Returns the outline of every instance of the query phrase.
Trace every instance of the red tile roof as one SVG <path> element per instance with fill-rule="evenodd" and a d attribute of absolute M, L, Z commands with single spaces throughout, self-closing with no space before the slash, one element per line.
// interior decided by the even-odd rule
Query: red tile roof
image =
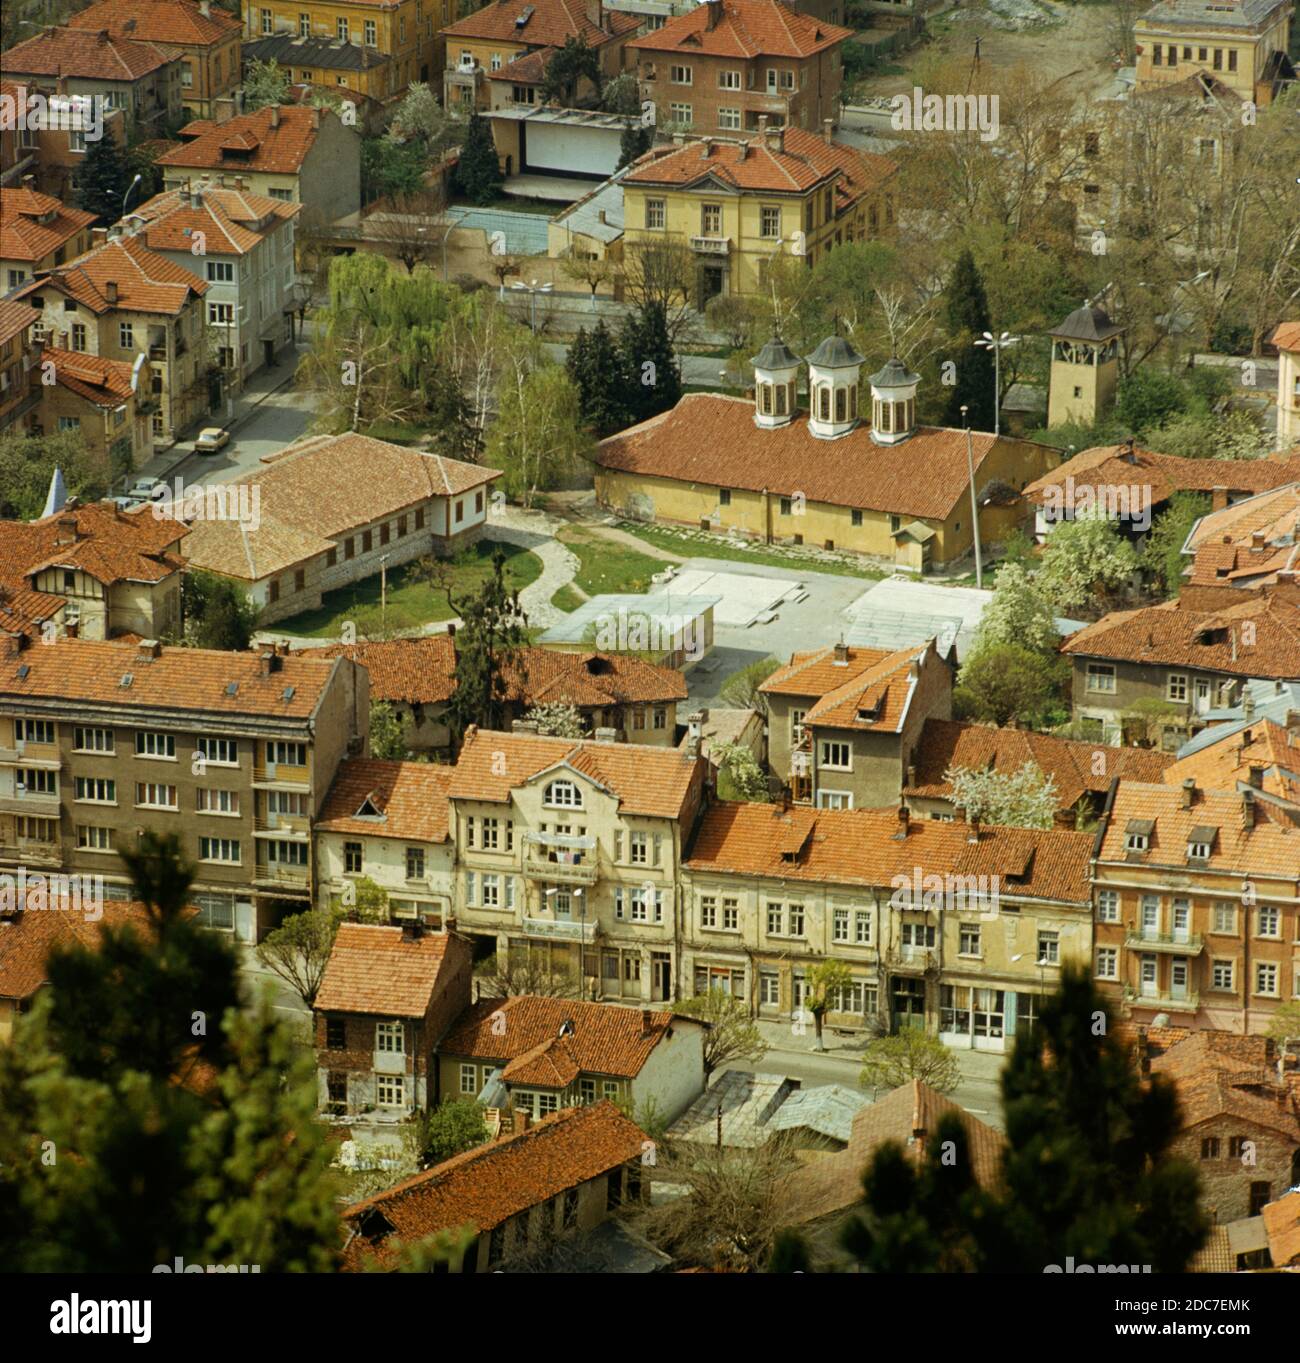
<path fill-rule="evenodd" d="M 637 16 L 613 10 L 605 10 L 610 31 L 604 31 L 590 20 L 584 0 L 532 0 L 526 5 L 520 0 L 491 0 L 481 8 L 438 31 L 446 39 L 475 39 L 521 43 L 531 47 L 562 47 L 568 37 L 580 35 L 589 46 L 601 46 L 635 32 L 640 22 Z M 523 26 L 517 23 L 527 9 L 532 10 Z"/>
<path fill-rule="evenodd" d="M 1184 780 L 1191 779 L 1204 788 L 1230 792 L 1249 785 L 1285 801 L 1300 804 L 1300 729 L 1288 730 L 1270 720 L 1259 720 L 1242 729 L 1232 724 L 1232 732 L 1183 759 L 1175 761 L 1165 769 L 1162 779 L 1166 785 L 1181 787 Z"/>
<path fill-rule="evenodd" d="M 909 819 L 905 838 L 895 810 L 815 810 L 771 804 L 719 802 L 705 812 L 684 864 L 694 872 L 731 873 L 792 881 L 887 887 L 899 882 L 911 886 L 915 875 L 995 877 L 1002 897 L 1053 900 L 1081 906 L 1090 903 L 1089 864 L 1094 836 L 1062 829 L 1041 830 L 993 826 L 979 828 L 977 842 L 969 841 L 973 830 L 963 822 Z"/>
<path fill-rule="evenodd" d="M 852 30 L 807 16 L 773 0 L 715 0 L 713 5 L 703 4 L 670 19 L 662 27 L 630 41 L 627 47 L 645 51 L 746 58 L 762 56 L 808 57 L 853 37 Z M 708 27 L 712 18 L 716 26 Z"/>
<path fill-rule="evenodd" d="M 452 768 L 428 763 L 355 758 L 341 762 L 322 811 L 315 824 L 318 831 L 404 839 L 413 842 L 446 842 L 448 835 L 448 812 L 447 791 L 452 777 Z"/>
<path fill-rule="evenodd" d="M 97 948 L 101 940 L 100 926 L 117 928 L 131 925 L 142 931 L 148 929 L 150 922 L 145 906 L 137 902 L 104 899 L 100 906 L 102 917 L 95 921 L 88 921 L 87 913 L 96 911 L 83 903 L 79 910 L 75 896 L 64 901 L 69 907 L 29 907 L 20 912 L 0 914 L 0 998 L 28 1001 L 48 980 L 47 969 L 48 957 L 52 949 L 68 947 L 76 943 L 92 948 Z M 37 891 L 29 883 L 27 903 L 35 906 Z M 60 901 L 51 897 L 56 906 Z"/>
<path fill-rule="evenodd" d="M 565 1087 L 580 1073 L 632 1078 L 639 1074 L 657 1046 L 677 1026 L 694 1026 L 690 1020 L 676 1019 L 671 1012 L 649 1011 L 612 1004 L 518 994 L 505 999 L 485 999 L 471 1006 L 453 1023 L 439 1044 L 440 1055 L 505 1064 L 524 1061 L 515 1075 L 506 1074 L 510 1082 L 523 1082 L 518 1077 L 526 1067 L 536 1070 L 529 1082 L 542 1083 L 542 1070 L 533 1063 L 549 1053 L 554 1067 L 570 1076 L 554 1086 Z M 573 1036 L 561 1039 L 558 1033 L 567 1022 L 573 1022 Z"/>
<path fill-rule="evenodd" d="M 1300 351 L 1300 321 L 1279 323 L 1267 340 L 1279 350 Z"/>
<path fill-rule="evenodd" d="M 24 286 L 15 296 L 27 299 L 53 286 L 99 316 L 116 311 L 177 315 L 209 289 L 206 281 L 148 249 L 142 237 L 130 235 L 99 244 L 77 258 L 44 274 Z M 116 285 L 117 301 L 108 300 L 112 285 Z"/>
<path fill-rule="evenodd" d="M 70 27 L 47 29 L 0 54 L 0 68 L 7 73 L 117 82 L 133 82 L 165 66 L 174 59 L 152 43 L 115 37 L 102 27 L 93 32 Z"/>
<path fill-rule="evenodd" d="M 874 649 L 829 647 L 809 653 L 796 653 L 789 664 L 771 675 L 760 687 L 760 692 L 817 698 L 805 714 L 804 722 L 813 726 L 896 733 L 902 728 L 921 667 L 934 646 L 932 640 L 924 644 L 890 653 Z M 843 653 L 843 662 L 836 662 L 837 653 Z"/>
<path fill-rule="evenodd" d="M 779 150 L 762 135 L 741 142 L 710 138 L 689 141 L 684 147 L 659 149 L 645 155 L 624 177 L 624 185 L 687 188 L 701 183 L 717 181 L 741 191 L 803 194 L 837 175 L 839 188 L 838 212 L 843 212 L 870 190 L 877 188 L 898 171 L 896 163 L 887 158 L 824 140 L 821 136 L 796 127 L 771 133 L 772 139 L 779 135 L 782 142 Z"/>
<path fill-rule="evenodd" d="M 546 772 L 562 777 L 579 774 L 604 787 L 618 799 L 621 813 L 671 819 L 679 818 L 693 790 L 702 783 L 702 759 L 692 759 L 672 748 L 547 737 L 469 728 L 461 750 L 449 794 L 451 798 L 506 803 L 511 790 Z"/>
<path fill-rule="evenodd" d="M 25 187 L 0 189 L 0 259 L 33 262 L 41 261 L 70 241 L 97 220 L 95 214 L 64 206 L 60 200 Z"/>
<path fill-rule="evenodd" d="M 332 658 L 345 655 L 365 667 L 369 676 L 371 699 L 408 704 L 436 704 L 446 702 L 455 691 L 455 644 L 448 633 L 425 636 L 351 644 L 336 644 L 299 650 L 303 656 Z"/>
<path fill-rule="evenodd" d="M 80 352 L 64 350 L 46 345 L 42 352 L 42 363 L 52 363 L 55 383 L 96 406 L 111 409 L 119 407 L 133 396 L 133 366 L 125 361 L 114 361 Z"/>
<path fill-rule="evenodd" d="M 239 653 L 174 646 L 160 646 L 157 657 L 145 657 L 139 646 L 110 641 L 62 638 L 43 646 L 26 648 L 0 661 L 0 695 L 8 702 L 33 699 L 129 706 L 133 711 L 191 709 L 230 715 L 253 715 L 303 721 L 312 715 L 338 663 L 287 656 L 276 660 L 280 666 L 264 675 L 262 658 L 257 653 Z"/>
<path fill-rule="evenodd" d="M 29 304 L 0 300 L 0 345 L 7 343 L 15 336 L 34 325 L 40 316 Z"/>
<path fill-rule="evenodd" d="M 888 447 L 874 444 L 865 423 L 832 442 L 811 435 L 805 412 L 788 425 L 771 431 L 755 429 L 752 401 L 715 394 L 687 394 L 672 409 L 598 443 L 594 460 L 604 470 L 654 476 L 695 484 L 791 496 L 801 492 L 808 501 L 938 521 L 945 520 L 968 492 L 966 432 L 947 428 L 921 427 L 904 444 Z M 976 432 L 972 439 L 976 471 L 999 442 L 993 434 Z M 907 479 L 897 476 L 902 465 L 908 469 Z"/>
<path fill-rule="evenodd" d="M 266 107 L 216 125 L 204 119 L 193 122 L 181 129 L 184 144 L 157 157 L 157 166 L 205 169 L 239 166 L 250 171 L 290 175 L 299 173 L 316 140 L 320 120 L 338 117 L 330 111 L 292 104 Z M 227 155 L 240 149 L 252 152 L 251 156 Z M 278 123 L 273 127 L 272 120 L 278 107 Z"/>
<path fill-rule="evenodd" d="M 191 253 L 196 233 L 202 232 L 205 252 L 208 256 L 241 255 L 249 253 L 287 221 L 297 216 L 303 206 L 275 200 L 243 190 L 204 188 L 201 193 L 196 187 L 192 192 L 178 189 L 158 194 L 132 212 L 148 220 L 148 225 L 140 229 L 140 235 L 151 250 Z"/>
<path fill-rule="evenodd" d="M 455 955 L 448 952 L 449 935 L 425 930 L 413 938 L 398 926 L 345 922 L 340 925 L 314 1005 L 315 1011 L 416 1018 L 424 1018 L 439 988 L 446 986 Z"/>
<path fill-rule="evenodd" d="M 915 1079 L 860 1110 L 854 1116 L 849 1143 L 844 1150 L 817 1159 L 793 1175 L 790 1188 L 793 1203 L 799 1210 L 798 1222 L 804 1223 L 851 1208 L 862 1201 L 862 1174 L 877 1150 L 888 1141 L 900 1144 L 909 1159 L 919 1164 L 943 1117 L 954 1114 L 965 1129 L 973 1172 L 980 1185 L 989 1189 L 999 1182 L 1006 1137 L 922 1082 Z M 919 1140 L 913 1138 L 918 1130 L 923 1133 Z"/>
<path fill-rule="evenodd" d="M 351 1231 L 343 1255 L 345 1268 L 357 1272 L 372 1255 L 382 1266 L 394 1256 L 386 1241 L 392 1236 L 409 1245 L 439 1231 L 466 1227 L 477 1233 L 487 1232 L 514 1216 L 642 1156 L 647 1138 L 645 1133 L 608 1101 L 589 1106 L 566 1108 L 522 1132 L 477 1147 L 346 1209 L 343 1216 Z"/>
<path fill-rule="evenodd" d="M 915 778 L 905 784 L 903 794 L 920 798 L 951 800 L 952 789 L 944 774 L 951 767 L 1013 774 L 1031 762 L 1054 780 L 1058 810 L 1070 810 L 1084 794 L 1104 795 L 1115 778 L 1159 782 L 1175 759 L 1172 753 L 1129 747 L 1117 747 L 1020 730 L 928 718 L 911 759 Z"/>
<path fill-rule="evenodd" d="M 1278 1268 L 1290 1266 L 1300 1263 L 1300 1189 L 1288 1193 L 1263 1207 L 1262 1212 L 1273 1267 Z M 1297 332 L 1295 345 L 1300 350 L 1300 324 L 1295 324 Z"/>
<path fill-rule="evenodd" d="M 207 14 L 192 0 L 102 0 L 68 18 L 68 27 L 79 29 L 106 29 L 115 36 L 137 40 L 191 47 L 217 44 L 242 31 L 240 21 L 236 15 L 216 5 L 207 6 Z"/>

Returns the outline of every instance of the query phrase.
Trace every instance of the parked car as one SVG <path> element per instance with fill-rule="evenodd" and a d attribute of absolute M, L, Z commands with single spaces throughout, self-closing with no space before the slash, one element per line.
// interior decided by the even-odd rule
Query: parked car
<path fill-rule="evenodd" d="M 212 427 L 202 429 L 194 444 L 194 452 L 198 454 L 211 454 L 220 451 L 230 440 L 229 432 L 221 428 Z"/>
<path fill-rule="evenodd" d="M 161 500 L 167 493 L 167 485 L 157 479 L 147 478 L 137 480 L 128 490 L 126 497 L 127 502 L 132 505 L 144 502 Z"/>

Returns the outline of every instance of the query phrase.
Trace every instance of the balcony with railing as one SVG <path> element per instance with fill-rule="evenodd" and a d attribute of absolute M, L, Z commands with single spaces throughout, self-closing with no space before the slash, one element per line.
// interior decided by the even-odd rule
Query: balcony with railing
<path fill-rule="evenodd" d="M 297 789 L 309 789 L 311 781 L 311 770 L 309 766 L 284 763 L 259 763 L 254 766 L 252 781 L 254 788 L 278 788 L 291 787 Z"/>
<path fill-rule="evenodd" d="M 578 942 L 589 944 L 595 940 L 597 926 L 594 920 L 536 917 L 525 915 L 522 920 L 523 931 L 525 936 L 545 939 Z"/>
<path fill-rule="evenodd" d="M 1195 1012 L 1199 1006 L 1199 992 L 1190 988 L 1181 990 L 1161 989 L 1153 984 L 1125 984 L 1124 989 L 1124 999 L 1136 1007 L 1161 1009 L 1178 1012 Z"/>
<path fill-rule="evenodd" d="M 308 892 L 310 887 L 310 874 L 308 866 L 275 861 L 263 861 L 259 860 L 255 867 L 253 879 L 254 884 L 260 887 L 289 891 Z"/>
<path fill-rule="evenodd" d="M 56 744 L 36 743 L 29 741 L 17 741 L 11 745 L 0 746 L 0 764 L 50 770 L 59 770 L 63 765 L 59 749 Z"/>
<path fill-rule="evenodd" d="M 309 838 L 309 819 L 304 815 L 288 815 L 276 813 L 268 813 L 254 817 L 254 837 L 271 838 L 305 843 Z"/>
<path fill-rule="evenodd" d="M 588 886 L 595 883 L 599 875 L 596 853 L 597 843 L 594 837 L 534 832 L 525 835 L 525 853 L 523 859 L 523 873 L 530 880 L 556 884 Z"/>
<path fill-rule="evenodd" d="M 691 248 L 698 253 L 707 255 L 726 256 L 730 253 L 732 244 L 730 238 L 725 236 L 705 235 L 694 235 L 689 238 Z"/>
<path fill-rule="evenodd" d="M 1125 947 L 1160 953 L 1168 953 L 1182 955 L 1197 955 L 1202 951 L 1204 943 L 1202 935 L 1183 931 L 1163 932 L 1142 928 L 1128 928 L 1125 937 Z"/>
<path fill-rule="evenodd" d="M 0 860 L 7 862 L 17 862 L 25 865 L 58 866 L 61 861 L 61 851 L 59 843 L 12 836 L 0 840 Z"/>
<path fill-rule="evenodd" d="M 51 818 L 57 818 L 60 813 L 60 796 L 56 793 L 39 793 L 19 791 L 12 795 L 0 797 L 0 812 Z"/>
<path fill-rule="evenodd" d="M 926 971 L 937 967 L 938 960 L 936 948 L 913 945 L 897 945 L 890 948 L 886 954 L 887 964 L 891 967 L 919 971 Z"/>

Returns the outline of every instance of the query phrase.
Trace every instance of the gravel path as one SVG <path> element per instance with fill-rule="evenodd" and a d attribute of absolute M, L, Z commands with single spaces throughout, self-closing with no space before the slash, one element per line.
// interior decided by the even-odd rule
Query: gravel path
<path fill-rule="evenodd" d="M 520 603 L 532 627 L 547 628 L 565 614 L 551 604 L 551 598 L 560 587 L 572 583 L 580 567 L 579 560 L 554 535 L 565 522 L 544 512 L 507 505 L 492 512 L 487 531 L 487 537 L 529 549 L 542 560 L 543 570 L 539 578 L 520 591 Z"/>

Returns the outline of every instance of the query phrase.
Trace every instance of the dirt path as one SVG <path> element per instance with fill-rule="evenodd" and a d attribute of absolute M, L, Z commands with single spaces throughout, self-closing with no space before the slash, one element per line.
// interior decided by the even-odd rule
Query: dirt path
<path fill-rule="evenodd" d="M 587 534 L 597 535 L 635 550 L 650 558 L 672 563 L 680 563 L 685 561 L 685 556 L 668 551 L 639 538 L 632 534 L 617 527 L 603 525 L 589 521 L 577 522 Z"/>

